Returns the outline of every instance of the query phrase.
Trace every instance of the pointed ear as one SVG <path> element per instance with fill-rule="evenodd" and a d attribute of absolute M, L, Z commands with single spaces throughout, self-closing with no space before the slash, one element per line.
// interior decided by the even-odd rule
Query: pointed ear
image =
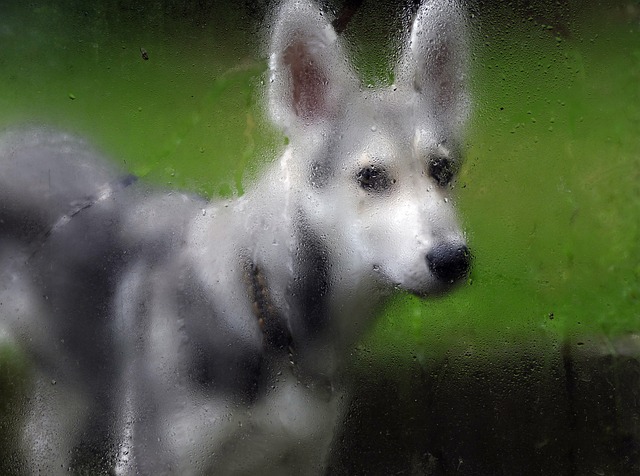
<path fill-rule="evenodd" d="M 419 8 L 412 26 L 411 34 L 397 69 L 398 82 L 406 82 L 413 86 L 418 93 L 426 99 L 429 110 L 425 112 L 436 120 L 451 133 L 459 135 L 469 114 L 470 106 L 466 88 L 468 64 L 467 14 L 457 0 L 426 0 Z"/>
<path fill-rule="evenodd" d="M 319 122 L 332 116 L 336 111 L 348 80 L 354 79 L 335 31 L 318 6 L 307 0 L 289 0 L 282 5 L 276 17 L 270 48 L 270 64 L 269 107 L 274 122 L 287 129 L 297 125 L 305 125 Z"/>

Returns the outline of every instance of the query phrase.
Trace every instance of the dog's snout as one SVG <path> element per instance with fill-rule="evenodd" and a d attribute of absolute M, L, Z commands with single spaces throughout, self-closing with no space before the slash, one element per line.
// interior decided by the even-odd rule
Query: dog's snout
<path fill-rule="evenodd" d="M 428 266 L 431 272 L 441 281 L 451 284 L 467 276 L 471 263 L 471 253 L 467 246 L 461 245 L 442 244 L 435 247 L 427 254 L 426 258 Z"/>

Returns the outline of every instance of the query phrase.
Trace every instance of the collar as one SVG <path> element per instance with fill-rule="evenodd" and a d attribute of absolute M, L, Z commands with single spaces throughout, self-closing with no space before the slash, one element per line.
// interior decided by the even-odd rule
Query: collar
<path fill-rule="evenodd" d="M 266 353 L 273 355 L 278 356 L 288 355 L 292 364 L 294 361 L 293 357 L 294 353 L 293 340 L 289 326 L 284 317 L 273 301 L 266 277 L 259 267 L 252 261 L 249 260 L 245 267 L 249 285 L 249 291 L 252 301 L 253 310 L 263 337 L 263 343 Z"/>
<path fill-rule="evenodd" d="M 253 310 L 263 337 L 263 344 L 266 354 L 273 359 L 287 359 L 290 370 L 299 383 L 323 396 L 328 400 L 334 395 L 334 388 L 331 379 L 326 376 L 307 373 L 297 362 L 293 338 L 288 323 L 273 301 L 265 274 L 261 270 L 253 261 L 247 260 L 245 270 L 249 286 L 249 293 L 252 300 Z"/>

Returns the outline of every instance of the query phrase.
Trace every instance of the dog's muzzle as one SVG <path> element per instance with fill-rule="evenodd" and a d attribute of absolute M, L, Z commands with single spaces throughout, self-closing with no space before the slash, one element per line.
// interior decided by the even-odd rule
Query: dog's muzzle
<path fill-rule="evenodd" d="M 452 284 L 464 278 L 468 275 L 471 263 L 471 251 L 464 245 L 441 244 L 435 247 L 427 254 L 426 258 L 428 266 L 431 272 L 441 281 L 448 284 Z"/>

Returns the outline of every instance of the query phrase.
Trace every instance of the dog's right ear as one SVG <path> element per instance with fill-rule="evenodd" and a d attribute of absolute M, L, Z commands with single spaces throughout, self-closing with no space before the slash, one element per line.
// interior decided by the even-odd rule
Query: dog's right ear
<path fill-rule="evenodd" d="M 341 96 L 349 81 L 356 83 L 336 33 L 326 15 L 318 6 L 307 0 L 290 0 L 281 5 L 273 23 L 270 50 L 270 83 L 268 92 L 269 108 L 273 121 L 288 132 L 293 128 L 318 123 L 335 115 L 339 106 Z"/>

